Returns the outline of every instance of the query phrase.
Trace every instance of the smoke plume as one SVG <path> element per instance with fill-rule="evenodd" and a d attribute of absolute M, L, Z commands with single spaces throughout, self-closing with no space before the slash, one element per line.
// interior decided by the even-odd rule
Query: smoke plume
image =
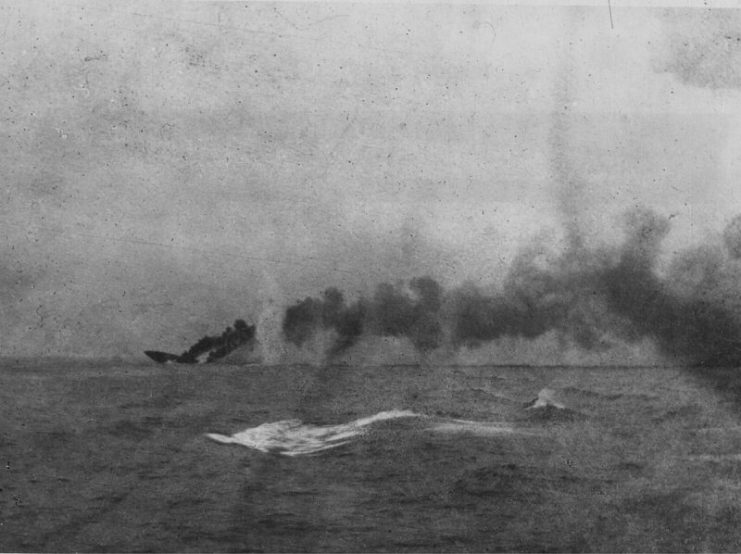
<path fill-rule="evenodd" d="M 308 298 L 287 309 L 283 324 L 283 332 L 286 339 L 298 346 L 302 346 L 321 329 L 335 331 L 336 337 L 329 353 L 333 355 L 342 352 L 354 344 L 365 333 L 379 336 L 406 337 L 418 351 L 423 352 L 438 348 L 442 339 L 442 328 L 439 320 L 443 297 L 442 287 L 430 277 L 413 278 L 407 287 L 383 283 L 378 285 L 372 298 L 364 298 L 347 305 L 341 292 L 335 288 L 328 288 L 320 298 Z"/>
<path fill-rule="evenodd" d="M 330 358 L 343 352 L 367 336 L 406 338 L 423 357 L 435 350 L 456 351 L 462 347 L 475 348 L 503 338 L 534 339 L 553 333 L 563 345 L 589 351 L 603 351 L 622 344 L 652 343 L 665 358 L 689 364 L 710 365 L 741 363 L 741 311 L 740 298 L 741 216 L 732 220 L 723 233 L 723 245 L 709 245 L 678 253 L 662 273 L 657 266 L 662 242 L 670 230 L 669 220 L 647 209 L 637 209 L 625 214 L 623 243 L 618 246 L 586 247 L 584 241 L 570 240 L 565 251 L 548 259 L 541 244 L 522 249 L 511 265 L 500 289 L 492 293 L 470 284 L 446 290 L 431 277 L 418 277 L 406 283 L 380 283 L 373 294 L 348 303 L 339 289 L 329 287 L 319 298 L 307 298 L 286 310 L 282 326 L 284 338 L 300 348 L 319 333 L 333 332 L 334 339 L 327 353 Z"/>

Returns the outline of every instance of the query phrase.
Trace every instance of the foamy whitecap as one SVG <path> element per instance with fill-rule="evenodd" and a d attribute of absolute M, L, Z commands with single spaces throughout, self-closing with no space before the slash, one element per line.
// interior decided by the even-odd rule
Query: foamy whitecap
<path fill-rule="evenodd" d="M 548 388 L 543 388 L 538 394 L 537 398 L 528 403 L 526 407 L 529 409 L 539 409 L 551 406 L 558 409 L 565 409 L 564 405 L 556 400 L 555 399 L 555 391 Z"/>
<path fill-rule="evenodd" d="M 704 454 L 688 455 L 689 460 L 718 462 L 729 461 L 737 462 L 741 461 L 741 453 L 725 453 L 721 454 Z"/>
<path fill-rule="evenodd" d="M 241 445 L 267 453 L 277 453 L 288 456 L 295 456 L 315 453 L 340 446 L 365 433 L 367 427 L 374 423 L 394 419 L 410 417 L 423 417 L 409 410 L 393 410 L 382 412 L 344 424 L 323 426 L 307 425 L 298 420 L 285 420 L 263 424 L 229 436 L 217 434 L 206 434 L 207 437 L 220 443 Z"/>
<path fill-rule="evenodd" d="M 305 424 L 299 420 L 285 420 L 263 424 L 229 436 L 211 433 L 206 435 L 210 439 L 226 444 L 237 444 L 266 453 L 274 453 L 289 456 L 296 456 L 316 453 L 341 446 L 364 434 L 369 426 L 378 422 L 402 418 L 424 418 L 433 422 L 425 431 L 449 434 L 470 434 L 480 436 L 490 436 L 506 434 L 533 434 L 527 430 L 516 429 L 510 425 L 502 422 L 493 422 L 435 418 L 407 410 L 393 410 L 382 412 L 344 424 L 321 426 Z"/>
<path fill-rule="evenodd" d="M 506 424 L 495 422 L 487 422 L 463 420 L 450 420 L 440 422 L 432 426 L 429 430 L 434 432 L 447 433 L 466 433 L 481 436 L 485 436 L 514 433 L 515 429 L 511 426 Z"/>

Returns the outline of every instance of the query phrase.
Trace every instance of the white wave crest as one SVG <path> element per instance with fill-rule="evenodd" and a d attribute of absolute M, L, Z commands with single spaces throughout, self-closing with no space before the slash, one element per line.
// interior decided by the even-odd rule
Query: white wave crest
<path fill-rule="evenodd" d="M 561 410 L 565 409 L 565 405 L 554 399 L 556 393 L 553 389 L 545 388 L 538 393 L 537 398 L 531 401 L 527 406 L 528 409 L 539 409 L 551 406 Z"/>
<path fill-rule="evenodd" d="M 513 434 L 533 435 L 538 433 L 532 430 L 516 428 L 504 422 L 476 421 L 433 417 L 407 410 L 393 410 L 382 412 L 344 424 L 321 426 L 305 424 L 299 420 L 283 420 L 264 424 L 243 431 L 230 436 L 212 433 L 206 435 L 209 439 L 226 444 L 235 444 L 248 447 L 262 452 L 293 456 L 312 454 L 344 445 L 365 433 L 367 427 L 376 422 L 404 418 L 424 418 L 432 422 L 424 431 L 447 434 L 468 434 L 482 437 Z"/>
<path fill-rule="evenodd" d="M 481 436 L 487 436 L 503 434 L 511 434 L 516 432 L 515 428 L 504 423 L 461 420 L 456 419 L 437 423 L 429 429 L 434 432 L 447 433 L 466 433 Z"/>
<path fill-rule="evenodd" d="M 404 410 L 391 410 L 382 412 L 344 424 L 323 426 L 307 425 L 298 420 L 285 420 L 263 424 L 229 436 L 211 433 L 205 436 L 220 443 L 242 445 L 266 453 L 276 453 L 288 456 L 294 456 L 311 454 L 340 446 L 363 434 L 368 426 L 374 423 L 387 420 L 410 417 L 425 417 L 412 411 Z"/>

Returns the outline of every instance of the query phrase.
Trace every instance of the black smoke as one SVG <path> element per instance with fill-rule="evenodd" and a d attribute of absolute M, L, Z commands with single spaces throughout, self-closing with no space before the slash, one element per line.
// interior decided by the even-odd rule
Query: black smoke
<path fill-rule="evenodd" d="M 440 310 L 443 300 L 443 288 L 430 277 L 412 278 L 407 287 L 385 283 L 379 284 L 371 298 L 363 298 L 347 305 L 341 292 L 335 288 L 327 288 L 320 298 L 308 297 L 286 310 L 282 328 L 284 336 L 288 341 L 300 347 L 313 337 L 319 329 L 334 331 L 336 338 L 330 350 L 330 356 L 339 353 L 351 346 L 365 333 L 378 336 L 403 337 L 409 339 L 416 349 L 422 353 L 439 347 L 444 336 L 440 319 Z"/>
<path fill-rule="evenodd" d="M 342 351 L 353 345 L 363 333 L 365 316 L 367 310 L 364 300 L 347 305 L 341 292 L 337 289 L 332 287 L 324 291 L 321 298 L 307 298 L 286 310 L 282 326 L 283 334 L 288 341 L 300 347 L 310 340 L 319 329 L 334 330 L 337 338 L 329 354 L 334 354 Z"/>
<path fill-rule="evenodd" d="M 440 346 L 443 336 L 440 314 L 443 298 L 443 289 L 435 280 L 429 277 L 411 279 L 407 289 L 385 283 L 378 286 L 370 303 L 368 327 L 373 334 L 380 336 L 407 337 L 418 351 L 424 352 L 432 350 Z"/>
<path fill-rule="evenodd" d="M 687 364 L 728 365 L 741 363 L 741 303 L 732 301 L 741 297 L 740 269 L 741 217 L 734 218 L 723 233 L 723 248 L 709 245 L 678 253 L 662 274 L 658 265 L 662 242 L 670 230 L 669 220 L 647 209 L 638 209 L 626 214 L 623 243 L 616 247 L 588 248 L 583 240 L 571 240 L 564 253 L 544 259 L 543 249 L 536 246 L 523 249 L 513 262 L 499 291 L 493 294 L 469 284 L 446 291 L 431 277 L 423 277 L 399 284 L 381 283 L 372 296 L 347 303 L 340 291 L 331 287 L 319 298 L 308 298 L 287 309 L 283 324 L 284 338 L 300 347 L 320 329 L 333 330 L 336 338 L 329 355 L 337 355 L 366 335 L 407 338 L 422 355 L 443 346 L 453 350 L 464 346 L 473 348 L 504 337 L 536 338 L 552 331 L 562 341 L 589 351 L 607 350 L 618 341 L 632 343 L 650 339 L 665 357 Z"/>

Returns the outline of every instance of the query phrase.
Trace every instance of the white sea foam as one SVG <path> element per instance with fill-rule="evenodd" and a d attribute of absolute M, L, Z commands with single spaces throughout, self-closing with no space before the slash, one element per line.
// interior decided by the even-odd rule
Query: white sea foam
<path fill-rule="evenodd" d="M 552 406 L 558 409 L 565 409 L 565 406 L 561 403 L 555 400 L 554 396 L 556 394 L 554 390 L 547 388 L 543 388 L 538 394 L 537 398 L 530 402 L 527 407 L 529 409 L 536 409 L 545 408 L 549 406 Z"/>
<path fill-rule="evenodd" d="M 705 454 L 689 455 L 688 458 L 692 460 L 703 461 L 712 461 L 717 462 L 728 461 L 741 462 L 741 453 L 726 453 L 724 454 Z"/>
<path fill-rule="evenodd" d="M 437 423 L 430 428 L 429 431 L 444 433 L 466 433 L 481 436 L 486 436 L 515 433 L 515 428 L 506 424 L 495 422 L 489 422 L 462 420 L 449 420 Z"/>
<path fill-rule="evenodd" d="M 480 436 L 490 436 L 506 434 L 533 434 L 526 430 L 519 430 L 505 423 L 442 418 L 432 417 L 406 410 L 394 410 L 382 412 L 344 424 L 321 426 L 305 424 L 299 420 L 283 420 L 264 424 L 243 431 L 230 436 L 212 433 L 205 436 L 220 443 L 241 445 L 266 453 L 273 453 L 289 456 L 296 456 L 316 453 L 346 444 L 364 434 L 369 426 L 378 422 L 402 418 L 424 418 L 433 422 L 425 430 L 431 432 L 450 434 L 470 434 Z"/>
<path fill-rule="evenodd" d="M 226 444 L 238 444 L 267 453 L 277 453 L 288 456 L 295 456 L 315 453 L 340 446 L 363 434 L 368 426 L 377 422 L 393 419 L 411 417 L 423 417 L 409 410 L 393 410 L 378 413 L 372 416 L 360 419 L 344 424 L 323 426 L 307 425 L 298 420 L 285 420 L 263 424 L 229 436 L 217 434 L 206 434 L 208 438 Z"/>

